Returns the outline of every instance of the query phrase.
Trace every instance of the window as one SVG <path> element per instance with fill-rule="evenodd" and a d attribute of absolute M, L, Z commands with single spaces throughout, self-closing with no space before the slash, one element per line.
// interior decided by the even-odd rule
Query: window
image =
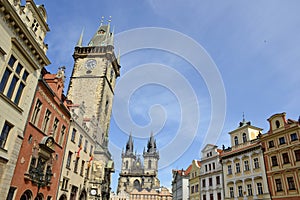
<path fill-rule="evenodd" d="M 67 191 L 68 187 L 68 185 L 69 179 L 65 178 L 63 178 L 62 189 L 63 190 Z"/>
<path fill-rule="evenodd" d="M 252 185 L 251 184 L 247 184 L 247 186 L 248 196 L 252 196 L 253 195 L 252 190 Z"/>
<path fill-rule="evenodd" d="M 212 181 L 213 183 L 211 176 L 209 179 L 209 186 L 212 186 L 213 185 Z"/>
<path fill-rule="evenodd" d="M 47 165 L 47 159 L 43 157 L 39 156 L 38 158 L 32 157 L 31 160 L 29 170 L 29 177 L 30 175 L 31 179 L 41 181 L 46 183 L 46 184 L 50 183 L 52 175 L 53 175 L 52 173 L 51 166 Z M 43 173 L 38 173 L 39 171 Z"/>
<path fill-rule="evenodd" d="M 84 168 L 85 162 L 86 161 L 82 160 L 80 172 L 80 176 L 83 176 Z"/>
<path fill-rule="evenodd" d="M 283 153 L 282 155 L 284 165 L 285 164 L 289 163 L 289 158 L 288 153 Z"/>
<path fill-rule="evenodd" d="M 296 190 L 294 181 L 293 177 L 287 177 L 287 179 L 289 190 L 295 190 L 295 188 Z"/>
<path fill-rule="evenodd" d="M 228 175 L 232 174 L 232 169 L 231 165 L 226 166 L 228 167 Z"/>
<path fill-rule="evenodd" d="M 240 173 L 240 163 L 236 163 L 236 173 Z"/>
<path fill-rule="evenodd" d="M 72 156 L 73 153 L 69 151 L 67 159 L 66 168 L 70 169 L 71 162 Z"/>
<path fill-rule="evenodd" d="M 238 186 L 238 196 L 241 197 L 243 196 L 243 193 L 242 186 Z"/>
<path fill-rule="evenodd" d="M 19 102 L 22 94 L 25 87 L 27 78 L 29 74 L 22 65 L 18 62 L 16 58 L 12 55 L 9 60 L 6 68 L 2 77 L 0 84 L 0 92 L 4 93 L 6 88 L 7 90 L 6 96 L 10 99 L 16 104 L 18 105 Z M 10 79 L 11 75 L 13 77 Z M 14 98 L 14 99 L 11 98 L 15 97 Z"/>
<path fill-rule="evenodd" d="M 151 160 L 149 160 L 148 163 L 148 169 L 151 169 L 152 168 L 151 163 L 152 165 Z"/>
<path fill-rule="evenodd" d="M 202 187 L 206 187 L 206 182 L 204 178 L 202 181 Z"/>
<path fill-rule="evenodd" d="M 14 126 L 6 121 L 4 124 L 0 137 L 0 148 L 4 149 L 9 133 L 13 127 Z"/>
<path fill-rule="evenodd" d="M 53 126 L 53 137 L 55 138 L 56 133 L 58 126 L 59 120 L 56 118 L 55 118 Z"/>
<path fill-rule="evenodd" d="M 210 194 L 210 200 L 214 200 L 214 195 L 212 194 Z"/>
<path fill-rule="evenodd" d="M 76 157 L 74 168 L 74 172 L 77 173 L 78 167 L 79 157 Z"/>
<path fill-rule="evenodd" d="M 235 145 L 238 145 L 238 137 L 236 136 L 235 135 L 234 140 Z"/>
<path fill-rule="evenodd" d="M 191 192 L 193 195 L 194 191 L 194 186 L 192 186 L 191 188 Z"/>
<path fill-rule="evenodd" d="M 280 137 L 279 139 L 279 143 L 280 145 L 285 144 L 285 138 L 284 137 Z"/>
<path fill-rule="evenodd" d="M 125 163 L 125 169 L 128 169 L 128 159 Z"/>
<path fill-rule="evenodd" d="M 254 158 L 254 167 L 255 169 L 259 168 L 259 163 L 258 158 Z"/>
<path fill-rule="evenodd" d="M 79 140 L 78 147 L 82 147 L 82 141 L 83 137 L 84 136 L 80 135 Z"/>
<path fill-rule="evenodd" d="M 277 191 L 282 191 L 282 186 L 281 179 L 275 179 L 276 187 Z"/>
<path fill-rule="evenodd" d="M 258 195 L 259 195 L 263 194 L 262 183 L 258 182 L 260 183 L 257 183 L 257 185 Z"/>
<path fill-rule="evenodd" d="M 7 200 L 13 200 L 14 195 L 15 191 L 17 188 L 15 187 L 10 187 L 7 197 Z"/>
<path fill-rule="evenodd" d="M 94 155 L 93 154 L 93 145 L 91 145 L 90 148 L 90 156 Z"/>
<path fill-rule="evenodd" d="M 296 150 L 294 152 L 296 160 L 296 161 L 300 161 L 300 149 Z"/>
<path fill-rule="evenodd" d="M 213 169 L 215 169 L 215 163 L 212 163 Z"/>
<path fill-rule="evenodd" d="M 74 128 L 73 128 L 71 137 L 71 141 L 74 142 L 75 142 L 76 134 L 77 130 Z"/>
<path fill-rule="evenodd" d="M 37 99 L 34 110 L 32 116 L 31 122 L 36 125 L 37 121 L 38 116 L 39 118 L 40 109 L 41 111 L 42 102 L 38 99 Z"/>
<path fill-rule="evenodd" d="M 233 187 L 231 187 L 229 188 L 230 194 L 230 198 L 234 198 L 234 192 Z"/>
<path fill-rule="evenodd" d="M 247 138 L 246 133 L 243 133 L 242 138 L 243 136 L 243 143 L 246 143 L 247 142 Z"/>
<path fill-rule="evenodd" d="M 272 166 L 278 166 L 277 157 L 276 156 L 272 156 L 271 158 Z"/>
<path fill-rule="evenodd" d="M 64 140 L 65 135 L 66 127 L 63 125 L 61 129 L 61 134 L 59 140 L 59 145 L 62 145 Z"/>
<path fill-rule="evenodd" d="M 280 127 L 280 123 L 277 119 L 275 122 L 276 128 L 279 128 Z"/>
<path fill-rule="evenodd" d="M 45 134 L 47 132 L 48 124 L 50 118 L 51 112 L 47 109 L 44 117 L 42 130 Z"/>
<path fill-rule="evenodd" d="M 291 136 L 291 141 L 296 141 L 298 138 L 296 133 L 293 133 L 289 136 Z"/>
<path fill-rule="evenodd" d="M 206 200 L 206 196 L 207 195 L 203 194 L 203 200 Z"/>
<path fill-rule="evenodd" d="M 211 164 L 209 164 L 209 171 L 211 171 Z"/>
<path fill-rule="evenodd" d="M 205 170 L 207 173 L 207 165 L 205 165 Z"/>
<path fill-rule="evenodd" d="M 220 183 L 220 176 L 216 176 L 216 184 L 219 185 Z"/>
<path fill-rule="evenodd" d="M 269 144 L 269 148 L 275 147 L 274 146 L 274 141 L 272 140 L 268 142 Z"/>
<path fill-rule="evenodd" d="M 197 183 L 195 187 L 195 192 L 198 192 L 199 190 L 199 185 Z"/>
<path fill-rule="evenodd" d="M 217 194 L 217 200 L 221 200 L 222 199 L 221 194 L 219 191 Z"/>
<path fill-rule="evenodd" d="M 85 140 L 84 151 L 85 152 L 87 152 L 88 140 Z"/>
<path fill-rule="evenodd" d="M 246 160 L 244 162 L 245 171 L 249 171 L 250 170 L 249 166 L 249 162 L 250 161 Z"/>

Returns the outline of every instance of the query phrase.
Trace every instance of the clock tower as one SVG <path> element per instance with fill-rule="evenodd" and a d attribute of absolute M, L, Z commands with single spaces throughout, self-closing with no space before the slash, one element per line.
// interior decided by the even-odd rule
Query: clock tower
<path fill-rule="evenodd" d="M 100 26 L 86 47 L 82 45 L 83 32 L 81 35 L 75 48 L 73 56 L 74 60 L 74 65 L 72 75 L 70 78 L 70 83 L 67 96 L 74 104 L 81 104 L 83 101 L 86 108 L 85 117 L 90 119 L 94 117 L 96 118 L 104 133 L 103 133 L 102 138 L 107 138 L 112 108 L 113 97 L 114 95 L 114 90 L 116 79 L 120 74 L 120 68 L 119 61 L 114 52 L 114 33 L 110 27 L 110 19 L 107 25 L 105 25 L 101 22 Z"/>

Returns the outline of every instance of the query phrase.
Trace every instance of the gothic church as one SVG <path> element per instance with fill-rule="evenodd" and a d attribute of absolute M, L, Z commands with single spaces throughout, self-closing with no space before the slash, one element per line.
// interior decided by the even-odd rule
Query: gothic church
<path fill-rule="evenodd" d="M 126 149 L 122 151 L 122 164 L 121 171 L 119 175 L 118 188 L 118 192 L 123 191 L 129 193 L 135 189 L 139 191 L 146 189 L 150 190 L 153 189 L 158 189 L 160 186 L 160 182 L 157 177 L 158 173 L 158 166 L 159 154 L 156 147 L 156 142 L 152 134 L 149 139 L 147 146 L 147 151 L 144 147 L 143 156 L 143 161 L 141 158 L 134 150 L 134 146 L 132 136 L 130 135 L 126 145 Z"/>

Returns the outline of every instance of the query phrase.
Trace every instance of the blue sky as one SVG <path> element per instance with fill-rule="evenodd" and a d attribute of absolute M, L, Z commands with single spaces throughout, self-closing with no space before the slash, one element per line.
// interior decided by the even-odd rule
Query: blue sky
<path fill-rule="evenodd" d="M 104 22 L 112 15 L 112 25 L 117 35 L 116 50 L 121 52 L 121 73 L 116 90 L 113 115 L 111 123 L 110 146 L 116 165 L 116 172 L 113 176 L 113 190 L 116 190 L 122 149 L 125 145 L 130 131 L 133 135 L 137 152 L 142 153 L 152 130 L 157 140 L 157 145 L 161 152 L 159 177 L 163 186 L 171 187 L 171 170 L 175 168 L 186 168 L 193 159 L 200 159 L 200 153 L 206 137 L 213 140 L 220 147 L 230 145 L 228 132 L 236 128 L 244 111 L 246 120 L 250 120 L 252 124 L 268 131 L 267 117 L 279 112 L 286 112 L 288 118 L 297 119 L 299 115 L 300 55 L 300 16 L 298 11 L 300 4 L 298 0 L 283 1 L 279 0 L 250 1 L 242 0 L 181 1 L 177 0 L 113 1 L 102 0 L 78 1 L 46 1 L 38 0 L 36 4 L 44 4 L 47 11 L 50 31 L 45 39 L 49 46 L 48 55 L 52 64 L 46 68 L 52 72 L 56 72 L 57 68 L 63 65 L 67 66 L 67 76 L 70 76 L 73 64 L 72 54 L 76 43 L 84 27 L 84 43 L 87 44 L 99 26 L 101 17 L 105 16 Z M 221 130 L 207 135 L 209 127 L 221 127 L 223 113 L 225 120 Z M 160 37 L 165 32 L 182 36 L 179 41 L 174 37 Z M 132 48 L 138 42 L 142 48 L 125 52 L 127 47 Z M 223 87 L 226 99 L 221 98 L 217 86 Z M 176 48 L 183 51 L 185 56 L 178 55 L 170 48 Z M 192 55 L 204 62 L 195 63 L 191 62 Z M 147 42 L 153 42 L 154 47 L 162 44 L 163 48 L 152 48 Z M 213 62 L 214 66 L 202 59 L 201 55 Z M 190 47 L 188 42 L 196 43 L 197 49 Z M 224 103 L 226 112 L 218 110 Z M 159 30 L 157 35 L 151 34 L 153 29 Z M 148 31 L 147 27 L 157 27 Z M 194 65 L 201 67 L 200 72 Z"/>

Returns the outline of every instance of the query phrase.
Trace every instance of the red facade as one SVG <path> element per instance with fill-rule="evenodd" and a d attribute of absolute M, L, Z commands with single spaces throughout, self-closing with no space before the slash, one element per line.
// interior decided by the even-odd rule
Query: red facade
<path fill-rule="evenodd" d="M 57 74 L 50 74 L 45 70 L 43 70 L 42 75 L 43 76 L 39 81 L 31 109 L 27 124 L 25 129 L 23 141 L 16 165 L 16 169 L 11 184 L 11 193 L 15 199 L 32 199 L 36 197 L 39 199 L 56 199 L 57 189 L 59 185 L 59 179 L 67 137 L 69 131 L 70 115 L 65 102 L 66 98 L 63 94 L 64 80 L 64 70 L 62 67 Z"/>

